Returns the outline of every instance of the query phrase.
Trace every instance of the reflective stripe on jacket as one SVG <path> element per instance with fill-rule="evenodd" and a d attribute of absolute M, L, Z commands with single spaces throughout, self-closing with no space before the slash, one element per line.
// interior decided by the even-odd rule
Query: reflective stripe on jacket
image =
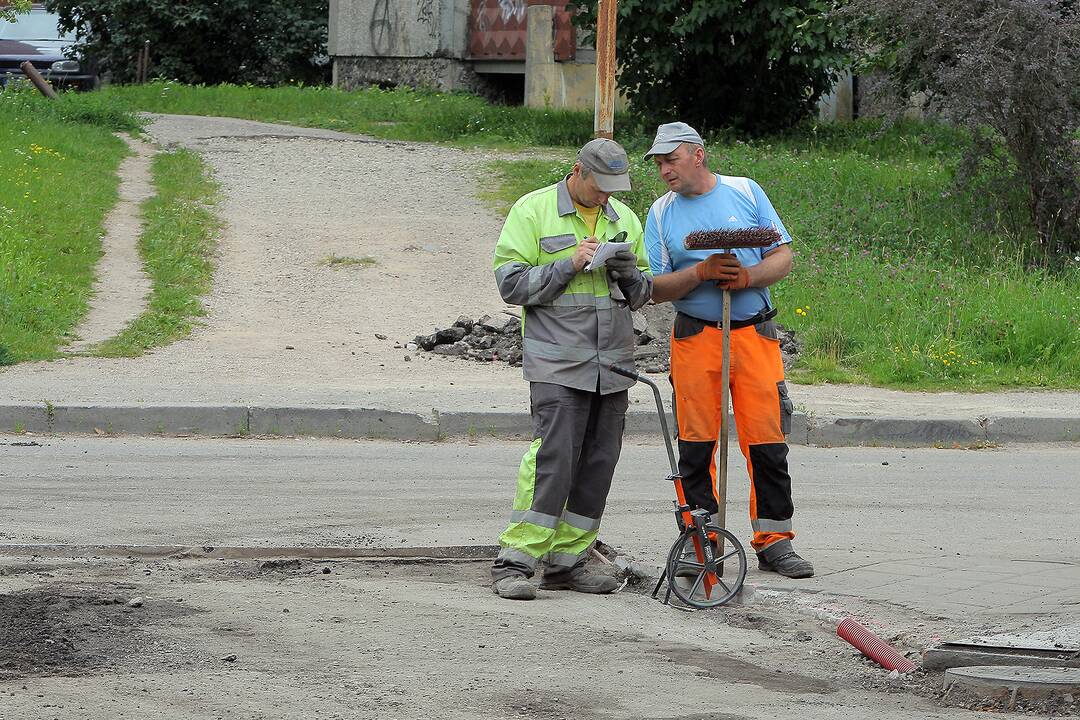
<path fill-rule="evenodd" d="M 590 232 L 575 208 L 565 180 L 525 195 L 517 201 L 506 218 L 495 252 L 494 270 L 500 292 L 505 302 L 522 306 L 523 374 L 529 382 L 546 382 L 604 394 L 625 390 L 634 382 L 606 369 L 612 362 L 632 368 L 635 342 L 631 312 L 643 306 L 651 296 L 652 282 L 640 221 L 627 206 L 611 198 L 597 219 L 595 237 L 603 243 L 624 230 L 638 261 L 638 271 L 633 278 L 610 280 L 606 269 L 590 272 L 575 272 L 572 259 L 577 246 Z"/>

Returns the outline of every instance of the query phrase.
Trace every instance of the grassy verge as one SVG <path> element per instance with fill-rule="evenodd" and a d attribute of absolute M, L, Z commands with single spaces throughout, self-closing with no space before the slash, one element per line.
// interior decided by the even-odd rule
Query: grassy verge
<path fill-rule="evenodd" d="M 125 144 L 111 133 L 115 130 L 135 130 L 139 126 L 132 116 L 98 100 L 59 101 L 50 103 L 24 92 L 10 90 L 0 93 L 0 366 L 30 359 L 53 359 L 85 312 L 99 250 L 103 218 L 118 198 L 116 169 L 127 152 Z"/>
<path fill-rule="evenodd" d="M 579 111 L 538 110 L 515 106 L 493 105 L 476 96 L 399 89 L 390 91 L 374 88 L 347 92 L 324 86 L 291 86 L 268 88 L 228 85 L 196 87 L 170 82 L 156 82 L 138 86 L 108 87 L 99 96 L 118 107 L 152 112 L 236 117 L 246 119 L 369 134 L 388 139 L 451 142 L 489 146 L 547 146 L 583 144 L 591 137 L 592 113 Z"/>
<path fill-rule="evenodd" d="M 1080 388 L 1080 262 L 1054 273 L 1026 270 L 1026 237 L 1011 237 L 1000 228 L 978 227 L 979 199 L 953 193 L 951 169 L 957 161 L 955 132 L 950 129 L 920 124 L 905 125 L 878 137 L 876 126 L 864 123 L 843 129 L 816 128 L 787 137 L 752 143 L 721 141 L 711 147 L 711 167 L 722 173 L 755 177 L 766 190 L 794 238 L 797 256 L 795 273 L 772 290 L 782 324 L 795 330 L 805 352 L 791 376 L 797 382 L 861 382 L 896 388 L 934 390 L 983 390 L 1006 387 Z M 521 194 L 561 178 L 572 155 L 563 163 L 535 160 L 494 162 L 486 186 L 487 195 L 504 211 Z M 635 190 L 623 198 L 643 219 L 653 199 L 666 191 L 650 164 L 635 158 L 632 169 Z"/>
<path fill-rule="evenodd" d="M 98 347 L 95 354 L 108 357 L 141 355 L 146 349 L 166 344 L 186 336 L 192 328 L 196 318 L 204 314 L 201 298 L 210 288 L 213 267 L 212 258 L 220 225 L 212 210 L 217 194 L 217 187 L 209 178 L 199 157 L 188 150 L 157 154 L 151 167 L 158 194 L 143 204 L 144 231 L 140 241 L 140 250 L 146 270 L 152 281 L 152 291 L 148 309 L 119 334 Z"/>

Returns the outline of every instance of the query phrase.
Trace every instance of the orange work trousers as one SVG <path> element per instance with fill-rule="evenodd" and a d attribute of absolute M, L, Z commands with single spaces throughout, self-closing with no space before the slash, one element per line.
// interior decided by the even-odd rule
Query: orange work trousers
<path fill-rule="evenodd" d="M 791 483 L 788 471 L 786 435 L 789 430 L 793 406 L 787 392 L 776 324 L 769 320 L 731 330 L 729 389 L 740 448 L 745 458 L 750 481 L 749 515 L 754 533 L 751 545 L 759 554 L 774 543 L 793 540 Z M 674 388 L 679 450 L 679 467 L 689 505 L 716 513 L 718 508 L 716 459 L 720 422 L 722 331 L 714 325 L 679 313 L 674 323 L 671 346 L 671 380 Z"/>

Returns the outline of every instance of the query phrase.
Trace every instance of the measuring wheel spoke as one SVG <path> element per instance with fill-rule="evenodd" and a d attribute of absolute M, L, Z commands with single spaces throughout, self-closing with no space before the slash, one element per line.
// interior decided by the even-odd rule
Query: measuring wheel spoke
<path fill-rule="evenodd" d="M 716 561 L 718 565 L 731 558 L 739 556 L 742 549 L 741 548 L 737 548 L 719 558 L 718 557 Z"/>
<path fill-rule="evenodd" d="M 702 586 L 702 582 L 704 579 L 706 574 L 704 573 L 699 574 L 696 579 L 691 588 L 690 592 L 689 597 L 692 598 L 697 594 L 698 588 Z"/>

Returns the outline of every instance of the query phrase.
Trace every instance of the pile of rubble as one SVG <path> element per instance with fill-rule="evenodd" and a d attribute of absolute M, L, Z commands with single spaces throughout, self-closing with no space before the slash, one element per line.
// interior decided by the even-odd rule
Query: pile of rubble
<path fill-rule="evenodd" d="M 433 334 L 416 336 L 413 342 L 419 349 L 447 356 L 460 357 L 483 362 L 504 361 L 513 366 L 521 366 L 522 356 L 521 319 L 507 314 L 493 318 L 485 314 L 475 321 L 466 316 L 460 316 L 450 328 L 436 330 Z"/>
<path fill-rule="evenodd" d="M 458 357 L 481 362 L 505 362 L 512 366 L 520 366 L 522 359 L 521 319 L 508 312 L 495 317 L 484 315 L 475 320 L 461 315 L 450 328 L 438 329 L 432 334 L 416 336 L 408 348 L 422 350 L 445 356 Z M 648 305 L 639 312 L 633 313 L 636 341 L 635 362 L 639 370 L 650 373 L 666 373 L 669 368 L 670 351 L 669 344 L 674 311 L 670 303 L 659 305 Z M 792 332 L 781 328 L 781 346 L 785 367 L 790 366 L 799 350 Z"/>

